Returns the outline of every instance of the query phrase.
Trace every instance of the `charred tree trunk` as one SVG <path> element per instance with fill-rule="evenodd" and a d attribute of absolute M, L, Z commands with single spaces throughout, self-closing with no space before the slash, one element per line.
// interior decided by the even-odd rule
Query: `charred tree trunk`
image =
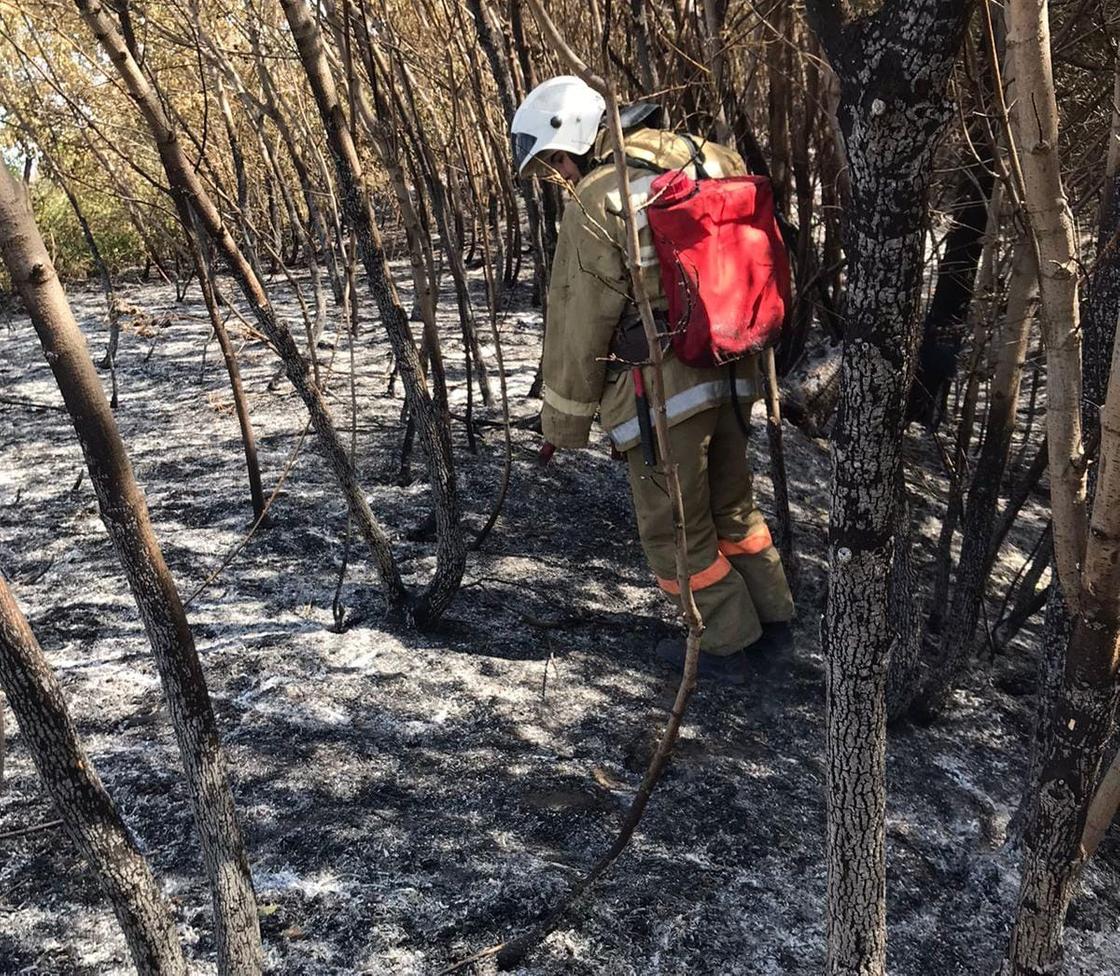
<path fill-rule="evenodd" d="M 1115 336 L 1120 305 L 1120 61 L 1118 61 L 1113 98 L 1113 121 L 1098 228 L 1096 254 L 1088 284 L 1082 319 L 1085 422 L 1088 438 L 1100 438 L 1100 413 L 1098 405 L 1103 402 L 1110 374 L 1110 352 Z"/>
<path fill-rule="evenodd" d="M 895 632 L 889 655 L 886 695 L 888 721 L 892 722 L 902 717 L 909 707 L 913 697 L 913 688 L 919 672 L 923 631 L 918 581 L 913 565 L 914 532 L 905 479 L 901 470 L 896 492 L 899 502 L 899 515 L 889 593 L 888 614 L 893 623 Z"/>
<path fill-rule="evenodd" d="M 1006 595 L 999 619 L 994 629 L 993 640 L 996 649 L 1005 649 L 1015 637 L 1029 618 L 1042 610 L 1045 605 L 1048 587 L 1038 587 L 1042 577 L 1050 565 L 1052 550 L 1052 534 L 1049 524 L 1041 536 L 1017 586 L 1013 586 Z M 1010 610 L 1006 608 L 1011 603 Z"/>
<path fill-rule="evenodd" d="M 202 249 L 195 236 L 191 214 L 181 199 L 177 198 L 183 233 L 196 268 L 202 294 L 213 331 L 222 353 L 230 384 L 231 393 L 242 439 L 254 519 L 261 520 L 265 515 L 265 503 L 254 431 L 235 349 L 220 314 L 212 270 L 206 264 Z"/>
<path fill-rule="evenodd" d="M 341 194 L 342 210 L 357 239 L 359 253 L 395 355 L 409 405 L 425 447 L 435 502 L 438 544 L 436 574 L 412 607 L 414 617 L 420 624 L 437 620 L 451 601 L 460 584 L 466 560 L 448 422 L 428 392 L 408 323 L 408 314 L 400 304 L 388 270 L 380 236 L 372 214 L 363 172 L 326 60 L 320 30 L 309 7 L 301 0 L 280 0 L 325 127 Z"/>
<path fill-rule="evenodd" d="M 989 567 L 994 563 L 1005 540 L 1026 501 L 1037 487 L 1048 465 L 1048 445 L 1045 436 L 1036 450 L 1035 456 L 1021 477 L 1010 489 L 1008 500 L 1001 513 L 997 525 L 993 532 L 988 558 Z"/>
<path fill-rule="evenodd" d="M 784 217 L 788 214 L 791 169 L 790 162 L 790 96 L 792 64 L 788 34 L 792 20 L 791 4 L 783 4 L 776 7 L 773 16 L 774 34 L 768 37 L 766 44 L 767 79 L 769 106 L 769 150 L 770 174 L 777 202 Z"/>
<path fill-rule="evenodd" d="M 886 683 L 889 654 L 896 635 L 889 608 L 898 516 L 897 489 L 906 398 L 919 331 L 916 318 L 933 153 L 951 115 L 946 88 L 967 20 L 968 0 L 887 1 L 876 13 L 847 22 L 830 0 L 809 0 L 808 9 L 812 25 L 841 83 L 839 117 L 852 179 L 852 203 L 845 235 L 849 265 L 840 408 L 834 432 L 829 541 L 829 579 L 824 638 L 827 661 L 827 973 L 875 976 L 885 969 L 885 781 Z"/>
<path fill-rule="evenodd" d="M 652 44 L 647 0 L 629 0 L 630 13 L 638 55 L 638 69 L 643 88 L 647 95 L 656 91 L 659 86 L 659 75 Z"/>
<path fill-rule="evenodd" d="M 998 303 L 996 246 L 998 242 L 1004 188 L 995 186 L 989 206 L 986 237 L 976 284 L 976 295 L 968 314 L 971 349 L 963 383 L 962 395 L 958 395 L 956 409 L 957 427 L 952 458 L 950 492 L 938 540 L 933 585 L 927 627 L 931 634 L 941 634 L 945 615 L 949 612 L 949 597 L 954 558 L 953 542 L 964 507 L 964 477 L 970 452 L 979 395 L 981 364 L 986 354 Z"/>
<path fill-rule="evenodd" d="M 941 636 L 939 654 L 920 693 L 917 708 L 926 718 L 942 710 L 970 651 L 984 598 L 989 572 L 988 559 L 1001 484 L 1008 459 L 1031 320 L 1030 307 L 1037 279 L 1037 267 L 1031 243 L 1023 236 L 1016 245 L 1004 327 L 994 342 L 995 373 L 989 397 L 986 433 L 973 476 L 963 520 L 963 539 L 947 625 Z"/>
<path fill-rule="evenodd" d="M 1102 466 L 1085 560 L 1082 586 L 1064 661 L 1055 661 L 1056 687 L 1041 752 L 1037 804 L 1026 828 L 1018 911 L 1009 951 L 1011 976 L 1039 976 L 1059 970 L 1065 917 L 1087 855 L 1081 845 L 1090 803 L 1098 785 L 1105 749 L 1114 726 L 1118 694 L 1116 677 L 1120 654 L 1120 557 L 1116 542 L 1120 535 L 1120 393 L 1119 346 L 1113 356 L 1113 373 L 1102 419 L 1106 434 L 1102 444 Z"/>
<path fill-rule="evenodd" d="M 140 976 L 186 976 L 188 971 L 176 930 L 164 899 L 146 861 L 83 749 L 69 714 L 62 689 L 4 579 L 0 575 L 0 683 L 14 711 L 34 763 L 73 843 L 88 863 L 109 898 Z"/>
<path fill-rule="evenodd" d="M 730 114 L 727 108 L 728 95 L 725 85 L 725 65 L 726 61 L 722 36 L 726 5 L 722 0 L 702 0 L 701 9 L 698 13 L 697 19 L 702 28 L 702 40 L 705 59 L 709 69 L 707 75 L 710 86 L 709 103 L 712 109 L 715 137 L 718 142 L 734 147 L 733 135 L 729 123 Z M 778 192 L 777 199 L 779 204 L 785 199 Z M 780 10 L 775 16 L 781 17 Z"/>
<path fill-rule="evenodd" d="M 497 42 L 484 8 L 484 0 L 468 0 L 468 4 L 473 19 L 479 42 L 490 65 L 497 87 L 504 115 L 507 120 L 512 120 L 516 108 L 513 79 L 508 60 L 499 52 Z"/>
<path fill-rule="evenodd" d="M 813 438 L 823 436 L 833 415 L 839 397 L 842 356 L 840 344 L 826 343 L 810 351 L 802 365 L 786 376 L 782 383 L 782 401 L 784 418 Z"/>
<path fill-rule="evenodd" d="M 75 428 L 97 496 L 102 519 L 126 574 L 156 659 L 184 767 L 213 897 L 220 972 L 249 976 L 262 971 L 260 936 L 250 872 L 204 676 L 185 613 L 151 525 L 143 494 L 134 477 L 128 457 L 82 336 L 33 220 L 22 206 L 8 171 L 0 166 L 0 245 L 5 263 L 29 313 Z"/>
<path fill-rule="evenodd" d="M 919 421 L 930 429 L 934 429 L 944 411 L 947 395 L 956 371 L 957 360 L 964 337 L 988 220 L 989 201 L 994 185 L 993 162 L 988 142 L 978 129 L 972 142 L 981 152 L 969 162 L 961 176 L 952 208 L 953 225 L 946 238 L 943 257 L 938 267 L 936 285 L 926 314 L 914 381 L 908 402 L 908 420 Z"/>
<path fill-rule="evenodd" d="M 778 375 L 786 375 L 803 356 L 814 318 L 814 305 L 819 294 L 822 308 L 832 305 L 824 276 L 819 274 L 818 257 L 813 237 L 814 191 L 810 144 L 818 110 L 820 70 L 812 58 L 804 58 L 804 95 L 801 105 L 801 117 L 793 119 L 790 130 L 790 160 L 796 194 L 797 222 L 797 239 L 796 252 L 793 256 L 798 292 L 788 326 L 783 332 L 776 354 Z M 810 50 L 816 46 L 811 39 L 795 37 L 792 15 L 789 19 L 789 43 L 809 43 Z M 827 328 L 834 329 L 836 324 L 830 320 Z M 817 282 L 816 287 L 811 287 L 810 282 Z"/>

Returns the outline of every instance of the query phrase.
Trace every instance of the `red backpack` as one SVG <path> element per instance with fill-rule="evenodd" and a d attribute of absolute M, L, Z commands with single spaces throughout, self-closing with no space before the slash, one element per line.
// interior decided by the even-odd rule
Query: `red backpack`
<path fill-rule="evenodd" d="M 777 341 L 791 302 L 789 261 L 775 214 L 772 186 L 768 178 L 757 176 L 709 178 L 698 164 L 699 179 L 694 180 L 680 170 L 664 171 L 652 184 L 646 210 L 668 306 L 671 345 L 678 358 L 687 365 L 704 368 L 717 366 L 759 351 Z"/>

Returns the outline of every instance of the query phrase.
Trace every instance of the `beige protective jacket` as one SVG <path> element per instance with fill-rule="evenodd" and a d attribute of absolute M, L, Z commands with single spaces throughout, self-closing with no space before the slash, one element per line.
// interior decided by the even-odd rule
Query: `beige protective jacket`
<path fill-rule="evenodd" d="M 616 328 L 638 318 L 625 265 L 625 230 L 615 166 L 610 162 L 593 169 L 580 181 L 563 214 L 553 266 L 549 294 L 549 317 L 544 344 L 542 429 L 545 439 L 563 449 L 586 446 L 592 421 L 596 413 L 617 450 L 628 451 L 640 441 L 633 385 L 629 369 L 608 370 L 607 362 Z M 683 365 L 670 350 L 665 353 L 663 366 L 668 424 L 672 426 L 730 399 L 730 369 L 699 369 Z M 638 129 L 625 136 L 626 157 L 650 162 L 663 169 L 683 168 L 695 178 L 691 145 L 685 137 L 665 130 Z M 632 201 L 638 221 L 644 283 L 655 311 L 666 309 L 659 268 L 644 208 L 656 172 L 631 165 L 629 175 Z M 702 164 L 709 177 L 742 175 L 748 172 L 740 156 L 725 147 L 693 137 L 703 156 Z M 752 357 L 735 362 L 735 385 L 740 400 L 749 404 L 761 395 L 757 359 Z M 610 158 L 604 132 L 593 150 L 596 159 Z M 651 384 L 648 367 L 644 369 L 647 387 Z"/>

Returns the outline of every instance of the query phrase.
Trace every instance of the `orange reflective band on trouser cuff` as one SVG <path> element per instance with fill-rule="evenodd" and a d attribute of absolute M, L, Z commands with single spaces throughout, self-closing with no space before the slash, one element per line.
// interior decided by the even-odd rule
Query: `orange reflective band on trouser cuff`
<path fill-rule="evenodd" d="M 695 592 L 715 584 L 728 575 L 732 568 L 725 556 L 721 552 L 712 564 L 699 572 L 691 575 L 690 580 L 691 590 Z M 657 581 L 660 587 L 667 593 L 674 595 L 680 595 L 680 587 L 677 580 L 658 577 Z"/>
<path fill-rule="evenodd" d="M 756 555 L 771 547 L 773 543 L 769 528 L 764 524 L 751 530 L 746 538 L 737 541 L 722 539 L 717 542 L 720 553 L 726 556 L 751 555 Z"/>

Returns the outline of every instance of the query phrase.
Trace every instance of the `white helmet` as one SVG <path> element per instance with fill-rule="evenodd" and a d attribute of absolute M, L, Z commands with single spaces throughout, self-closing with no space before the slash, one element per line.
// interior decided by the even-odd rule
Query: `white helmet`
<path fill-rule="evenodd" d="M 563 150 L 578 156 L 587 152 L 594 143 L 605 107 L 604 98 L 577 76 L 558 76 L 543 82 L 530 92 L 515 113 L 511 125 L 514 164 L 520 176 L 525 175 L 528 164 L 545 151 Z"/>

